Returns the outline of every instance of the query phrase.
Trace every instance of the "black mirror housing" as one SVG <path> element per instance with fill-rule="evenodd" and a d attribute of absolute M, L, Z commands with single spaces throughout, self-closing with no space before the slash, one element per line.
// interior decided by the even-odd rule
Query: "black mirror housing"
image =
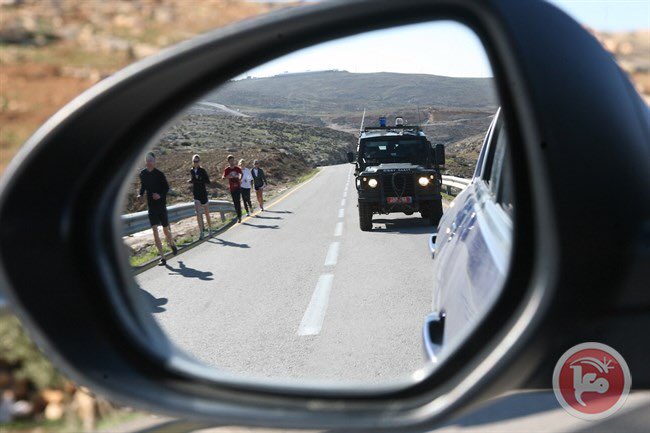
<path fill-rule="evenodd" d="M 0 183 L 0 282 L 14 310 L 43 350 L 73 379 L 115 400 L 171 414 L 223 423 L 292 428 L 400 430 L 429 426 L 475 402 L 518 387 L 548 388 L 554 364 L 567 347 L 577 342 L 601 340 L 625 353 L 637 387 L 650 385 L 650 371 L 647 367 L 648 340 L 626 337 L 650 333 L 650 300 L 642 266 L 646 262 L 650 200 L 650 165 L 647 148 L 650 126 L 648 109 L 610 56 L 587 31 L 554 6 L 544 1 L 466 0 L 457 2 L 409 0 L 353 0 L 325 2 L 284 11 L 207 34 L 159 53 L 107 78 L 65 107 L 35 133 L 7 169 Z M 186 105 L 220 84 L 264 62 L 317 43 L 372 30 L 439 19 L 454 19 L 472 26 L 484 43 L 494 69 L 505 118 L 510 126 L 516 203 L 513 257 L 505 287 L 495 306 L 452 355 L 435 367 L 418 372 L 419 379 L 394 387 L 329 389 L 233 380 L 182 357 L 164 338 L 161 331 L 137 320 L 131 293 L 135 285 L 120 245 L 117 210 L 122 184 L 152 137 Z M 572 176 L 597 178 L 606 165 L 626 174 L 625 189 L 610 181 L 588 190 Z M 604 212 L 601 197 L 614 197 L 630 206 L 611 206 Z M 638 266 L 638 277 L 621 282 L 630 266 Z M 437 164 L 445 164 L 444 146 L 434 149 Z M 566 170 L 566 162 L 588 158 L 589 163 Z M 33 182 L 34 172 L 47 182 Z"/>

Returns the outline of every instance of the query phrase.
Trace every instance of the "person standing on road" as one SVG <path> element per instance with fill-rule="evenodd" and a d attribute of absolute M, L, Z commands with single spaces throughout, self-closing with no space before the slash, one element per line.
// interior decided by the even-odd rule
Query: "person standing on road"
<path fill-rule="evenodd" d="M 237 222 L 241 224 L 241 182 L 242 172 L 240 168 L 235 165 L 235 160 L 233 155 L 228 155 L 227 159 L 228 165 L 224 170 L 222 177 L 222 179 L 228 179 L 229 183 L 229 188 L 235 209 L 237 216 Z"/>
<path fill-rule="evenodd" d="M 251 202 L 251 189 L 253 178 L 250 169 L 245 166 L 245 160 L 240 158 L 238 165 L 242 171 L 241 186 L 241 193 L 244 206 L 248 217 L 253 211 L 253 206 Z"/>
<path fill-rule="evenodd" d="M 158 250 L 160 257 L 160 265 L 165 265 L 166 262 L 161 241 L 158 230 L 158 226 L 162 225 L 168 246 L 172 249 L 173 255 L 177 254 L 178 250 L 174 242 L 169 225 L 166 204 L 166 197 L 169 190 L 169 185 L 164 174 L 156 168 L 156 158 L 154 152 L 148 152 L 145 158 L 146 168 L 140 172 L 140 187 L 138 199 L 142 200 L 143 194 L 146 193 L 148 208 L 148 216 L 152 228 L 155 244 Z"/>
<path fill-rule="evenodd" d="M 252 173 L 253 180 L 258 202 L 260 206 L 261 211 L 264 211 L 263 191 L 264 188 L 267 184 L 267 182 L 264 171 L 259 167 L 259 160 L 254 160 Z"/>
<path fill-rule="evenodd" d="M 205 213 L 206 220 L 208 225 L 208 237 L 212 232 L 211 221 L 209 209 L 208 196 L 206 186 L 210 184 L 210 180 L 207 171 L 200 166 L 200 156 L 196 153 L 192 158 L 193 167 L 190 171 L 190 178 L 188 182 L 192 184 L 195 210 L 200 233 L 199 238 L 204 239 L 204 223 L 202 213 Z"/>

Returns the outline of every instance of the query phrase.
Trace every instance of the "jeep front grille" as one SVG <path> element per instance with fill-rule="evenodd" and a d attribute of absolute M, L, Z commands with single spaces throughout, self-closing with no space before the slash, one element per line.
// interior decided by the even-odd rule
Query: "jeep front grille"
<path fill-rule="evenodd" d="M 393 175 L 382 175 L 382 181 L 384 193 L 385 197 L 410 196 L 415 196 L 415 187 L 412 173 L 397 173 L 394 178 L 394 182 L 397 190 L 393 187 Z"/>

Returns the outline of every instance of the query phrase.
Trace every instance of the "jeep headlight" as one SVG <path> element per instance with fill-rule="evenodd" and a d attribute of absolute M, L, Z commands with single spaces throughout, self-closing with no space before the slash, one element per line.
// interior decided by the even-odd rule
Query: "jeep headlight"
<path fill-rule="evenodd" d="M 418 182 L 420 185 L 420 186 L 424 187 L 428 186 L 430 182 L 428 178 L 426 177 L 420 177 L 418 181 Z"/>
<path fill-rule="evenodd" d="M 372 188 L 376 188 L 378 184 L 378 181 L 376 179 L 372 178 L 368 180 L 368 186 Z"/>

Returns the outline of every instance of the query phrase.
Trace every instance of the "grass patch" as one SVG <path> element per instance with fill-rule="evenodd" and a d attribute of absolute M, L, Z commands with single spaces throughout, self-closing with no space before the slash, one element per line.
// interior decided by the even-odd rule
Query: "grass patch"
<path fill-rule="evenodd" d="M 448 201 L 450 202 L 454 200 L 455 198 L 455 196 L 450 195 L 444 192 L 441 192 L 441 195 L 443 199 Z"/>
<path fill-rule="evenodd" d="M 62 419 L 54 421 L 47 420 L 35 421 L 30 420 L 20 421 L 14 421 L 0 425 L 0 432 L 4 433 L 17 432 L 31 432 L 35 431 L 46 432 L 70 432 L 74 431 L 65 419 Z"/>
<path fill-rule="evenodd" d="M 315 176 L 319 171 L 319 168 L 315 168 L 310 171 L 304 174 L 291 183 L 291 185 L 295 185 L 306 182 L 308 180 Z"/>
<path fill-rule="evenodd" d="M 132 267 L 138 267 L 158 258 L 159 258 L 159 254 L 155 245 L 152 245 L 141 250 L 129 257 L 129 262 Z M 178 237 L 174 237 L 176 246 L 180 249 L 192 244 L 199 240 L 198 226 L 196 232 L 197 233 L 188 234 Z M 226 212 L 226 220 L 222 222 L 218 213 L 216 214 L 211 214 L 212 220 L 212 231 L 219 230 L 229 223 L 231 219 Z M 159 231 L 163 245 L 163 251 L 165 255 L 172 254 L 171 248 L 167 244 L 161 229 Z M 194 216 L 190 218 L 195 218 Z"/>

